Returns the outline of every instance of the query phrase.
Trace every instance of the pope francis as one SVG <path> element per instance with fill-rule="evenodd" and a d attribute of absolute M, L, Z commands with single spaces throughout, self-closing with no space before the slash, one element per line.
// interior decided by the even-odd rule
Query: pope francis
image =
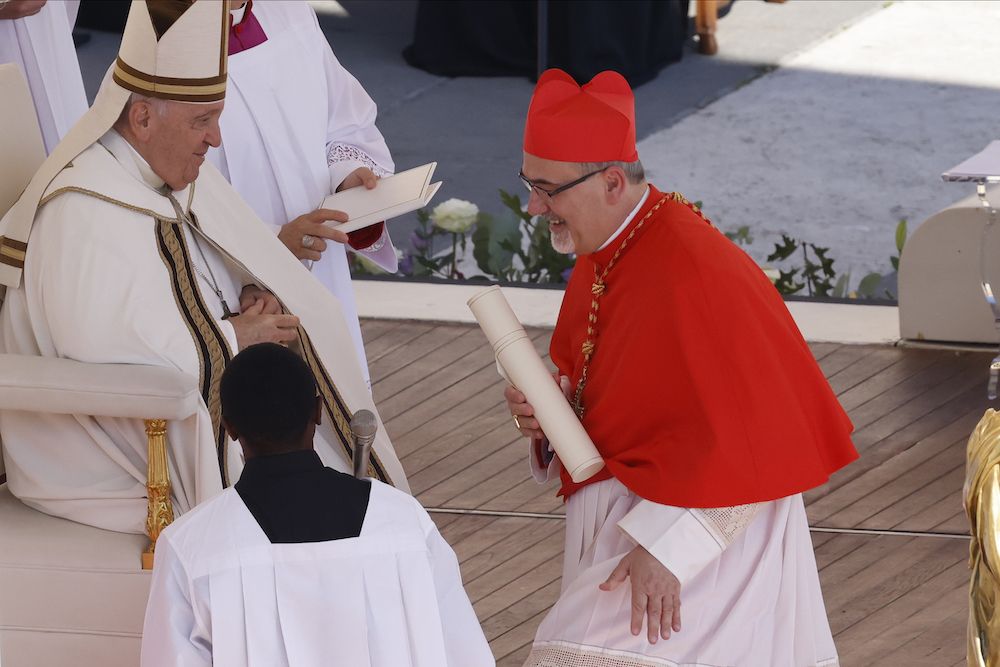
<path fill-rule="evenodd" d="M 218 121 L 225 101 L 229 3 L 219 0 L 133 0 L 117 59 L 106 76 L 95 103 L 45 161 L 15 205 L 0 222 L 0 284 L 8 289 L 0 314 L 0 352 L 68 358 L 89 362 L 161 365 L 182 370 L 197 379 L 204 403 L 196 417 L 168 425 L 175 509 L 182 513 L 234 483 L 243 463 L 220 423 L 219 380 L 226 363 L 241 349 L 257 342 L 281 342 L 305 358 L 317 380 L 326 416 L 315 445 L 325 465 L 344 471 L 351 470 L 349 419 L 355 409 L 374 409 L 339 302 L 291 255 L 203 156 L 220 142 Z M 45 512 L 110 530 L 142 533 L 145 516 L 146 439 L 141 421 L 5 412 L 0 417 L 10 490 L 24 502 Z M 403 471 L 382 428 L 369 463 L 369 475 L 407 490 Z"/>

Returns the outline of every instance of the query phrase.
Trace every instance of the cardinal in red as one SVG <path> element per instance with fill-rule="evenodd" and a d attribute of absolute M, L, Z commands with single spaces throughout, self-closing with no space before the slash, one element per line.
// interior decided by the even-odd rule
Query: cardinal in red
<path fill-rule="evenodd" d="M 852 427 L 775 288 L 749 256 L 731 242 L 685 196 L 647 183 L 636 148 L 634 97 L 624 78 L 608 70 L 582 86 L 558 69 L 541 75 L 527 112 L 521 179 L 529 190 L 528 212 L 547 219 L 554 248 L 578 255 L 552 338 L 550 352 L 564 390 L 607 465 L 590 479 L 574 484 L 553 455 L 523 393 L 510 386 L 505 395 L 519 429 L 531 438 L 530 463 L 536 479 L 563 478 L 560 493 L 567 501 L 567 531 L 561 597 L 540 626 L 526 666 L 592 664 L 605 666 L 730 665 L 809 667 L 838 664 L 824 607 L 801 494 L 858 457 L 850 438 Z"/>

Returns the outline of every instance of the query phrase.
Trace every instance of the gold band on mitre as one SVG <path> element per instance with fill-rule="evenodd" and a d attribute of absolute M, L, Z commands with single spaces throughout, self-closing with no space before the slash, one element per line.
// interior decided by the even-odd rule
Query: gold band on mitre
<path fill-rule="evenodd" d="M 124 88 L 149 97 L 186 102 L 211 102 L 220 101 L 225 98 L 227 74 L 218 76 L 198 79 L 194 78 L 178 78 L 153 76 L 140 71 L 130 66 L 119 56 L 116 60 L 112 74 L 114 81 Z"/>

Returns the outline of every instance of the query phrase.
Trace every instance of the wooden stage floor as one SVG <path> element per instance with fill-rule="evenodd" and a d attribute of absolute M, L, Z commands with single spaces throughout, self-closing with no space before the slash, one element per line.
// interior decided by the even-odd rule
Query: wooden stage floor
<path fill-rule="evenodd" d="M 829 618 L 844 667 L 870 665 L 907 667 L 964 665 L 968 542 L 961 497 L 966 439 L 987 406 L 985 388 L 989 354 L 865 345 L 812 344 L 812 350 L 855 425 L 860 460 L 836 474 L 828 484 L 806 494 L 807 506 Z M 539 486 L 528 476 L 525 445 L 505 409 L 502 384 L 483 334 L 473 325 L 370 320 L 362 323 L 376 400 L 417 497 L 429 510 L 460 559 L 464 581 L 500 666 L 521 667 L 539 622 L 558 595 L 562 553 L 562 508 L 552 485 Z M 550 330 L 530 330 L 538 351 L 546 354 Z"/>

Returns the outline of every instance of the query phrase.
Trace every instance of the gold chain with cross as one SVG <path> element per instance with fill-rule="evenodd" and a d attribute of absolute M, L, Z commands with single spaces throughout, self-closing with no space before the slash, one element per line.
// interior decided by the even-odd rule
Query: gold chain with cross
<path fill-rule="evenodd" d="M 618 248 L 602 272 L 595 264 L 595 279 L 591 286 L 592 301 L 587 324 L 587 336 L 581 348 L 583 363 L 580 379 L 577 384 L 572 403 L 577 416 L 582 419 L 585 409 L 581 400 L 586 384 L 590 365 L 596 350 L 597 328 L 600 297 L 608 290 L 607 277 L 636 234 L 664 203 L 670 200 L 686 205 L 708 223 L 708 220 L 697 206 L 686 199 L 680 193 L 674 192 L 665 195 L 653 206 L 631 231 Z"/>

